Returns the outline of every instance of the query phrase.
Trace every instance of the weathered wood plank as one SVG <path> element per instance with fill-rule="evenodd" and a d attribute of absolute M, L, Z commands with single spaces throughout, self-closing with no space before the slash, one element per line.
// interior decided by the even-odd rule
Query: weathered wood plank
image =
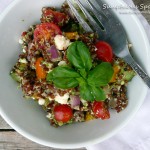
<path fill-rule="evenodd" d="M 0 115 L 0 130 L 3 129 L 12 129 L 4 120 Z"/>
<path fill-rule="evenodd" d="M 46 147 L 47 146 L 43 146 L 33 142 L 25 138 L 21 135 L 18 133 L 14 131 L 13 130 L 4 120 L 0 115 L 0 150 L 28 150 L 26 149 L 31 150 L 58 150 L 58 149 Z M 80 148 L 82 149 L 77 149 L 80 150 L 87 150 L 84 148 Z"/>
<path fill-rule="evenodd" d="M 48 148 L 35 143 L 28 140 L 17 133 L 15 132 L 11 132 L 7 131 L 9 132 L 0 132 L 0 149 L 3 150 L 14 150 L 18 149 L 21 150 L 26 149 L 35 150 L 33 149 L 40 150 L 52 150 L 52 148 Z"/>
<path fill-rule="evenodd" d="M 9 131 L 7 132 L 0 132 L 0 150 L 59 150 L 57 149 L 51 148 L 44 146 L 40 145 L 29 140 L 23 137 L 19 134 L 16 132 Z M 80 148 L 82 149 L 77 149 L 80 150 L 85 150 L 85 148 Z"/>

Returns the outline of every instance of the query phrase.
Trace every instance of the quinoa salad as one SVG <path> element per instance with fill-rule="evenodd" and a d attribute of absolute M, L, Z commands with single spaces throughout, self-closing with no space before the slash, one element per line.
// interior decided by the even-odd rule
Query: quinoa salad
<path fill-rule="evenodd" d="M 42 8 L 42 15 L 39 24 L 30 26 L 28 30 L 23 32 L 19 41 L 21 45 L 21 53 L 19 56 L 18 60 L 10 72 L 11 77 L 18 82 L 19 86 L 22 90 L 24 98 L 34 100 L 42 107 L 46 114 L 46 116 L 49 120 L 51 125 L 56 127 L 77 122 L 84 122 L 96 119 L 106 120 L 110 118 L 110 109 L 114 109 L 118 113 L 125 109 L 128 105 L 127 88 L 128 83 L 133 78 L 135 74 L 131 67 L 122 60 L 114 55 L 112 47 L 106 41 L 99 41 L 97 33 L 86 33 L 75 18 L 66 2 L 65 2 L 59 10 L 52 7 L 46 7 Z"/>

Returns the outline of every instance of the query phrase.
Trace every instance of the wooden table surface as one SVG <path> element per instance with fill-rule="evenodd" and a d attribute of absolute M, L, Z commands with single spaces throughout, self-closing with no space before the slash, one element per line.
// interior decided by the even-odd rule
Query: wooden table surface
<path fill-rule="evenodd" d="M 0 117 L 0 150 L 57 150 L 53 148 L 49 148 L 35 143 L 23 137 L 23 136 L 19 134 L 13 129 Z M 137 5 L 143 4 L 148 6 L 149 4 L 150 6 L 150 0 L 134 0 L 134 3 Z M 150 24 L 150 14 L 147 13 L 146 15 L 145 13 L 143 14 Z M 85 150 L 85 148 L 79 148 L 81 149 L 77 149 L 80 150 Z M 150 9 L 149 10 L 150 12 Z"/>

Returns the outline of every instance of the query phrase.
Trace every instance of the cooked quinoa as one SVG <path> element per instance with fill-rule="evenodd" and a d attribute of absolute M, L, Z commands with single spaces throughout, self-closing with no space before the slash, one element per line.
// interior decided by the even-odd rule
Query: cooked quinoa
<path fill-rule="evenodd" d="M 89 49 L 90 54 L 92 59 L 93 68 L 98 65 L 102 61 L 97 58 L 95 51 L 97 50 L 95 46 L 98 37 L 96 33 L 85 33 L 83 29 L 79 25 L 70 12 L 69 6 L 64 3 L 62 7 L 59 11 L 54 8 L 48 7 L 44 7 L 42 10 L 41 24 L 37 25 L 30 26 L 28 30 L 22 33 L 19 43 L 21 44 L 22 53 L 20 54 L 17 62 L 13 68 L 10 73 L 13 78 L 19 83 L 21 88 L 23 92 L 24 97 L 28 99 L 32 99 L 38 102 L 43 108 L 47 114 L 46 115 L 50 122 L 54 126 L 61 126 L 65 124 L 69 124 L 75 122 L 82 122 L 98 118 L 94 113 L 93 109 L 92 109 L 94 101 L 88 101 L 83 99 L 80 95 L 80 89 L 78 86 L 71 88 L 66 89 L 62 89 L 57 87 L 51 82 L 47 81 L 44 77 L 40 79 L 37 76 L 37 72 L 36 67 L 38 58 L 42 58 L 40 64 L 46 75 L 53 71 L 56 67 L 61 66 L 70 65 L 67 55 L 67 49 L 73 42 L 78 41 L 82 41 Z M 128 104 L 127 89 L 128 82 L 132 79 L 135 74 L 129 65 L 128 65 L 121 59 L 113 55 L 113 59 L 111 63 L 114 73 L 112 78 L 110 82 L 102 88 L 106 95 L 106 98 L 103 102 L 104 107 L 109 111 L 109 109 L 114 109 L 118 113 L 127 107 Z M 71 119 L 65 122 L 59 121 L 55 118 L 54 107 L 59 104 L 62 105 L 68 105 L 72 110 L 72 115 Z M 49 38 L 49 32 L 47 35 L 47 28 L 41 25 L 46 23 L 54 23 L 61 28 L 62 34 L 60 35 L 56 33 L 51 33 L 51 38 Z M 47 51 L 53 46 L 57 49 L 57 57 L 52 59 L 52 54 Z M 78 104 L 75 107 L 72 103 L 72 97 L 80 100 Z M 40 28 L 37 33 L 37 37 L 35 39 L 35 29 Z M 58 16 L 61 12 L 61 17 L 56 19 L 55 12 Z M 48 36 L 43 39 L 38 35 L 42 36 L 45 34 Z"/>

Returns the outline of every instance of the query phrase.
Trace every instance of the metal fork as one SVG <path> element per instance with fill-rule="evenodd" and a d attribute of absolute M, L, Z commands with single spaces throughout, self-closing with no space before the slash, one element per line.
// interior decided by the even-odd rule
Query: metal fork
<path fill-rule="evenodd" d="M 106 4 L 101 0 L 86 0 L 87 3 L 90 9 L 90 10 L 93 14 L 93 15 L 83 6 L 82 2 L 81 1 L 83 0 L 75 0 L 72 3 L 72 0 L 67 0 L 67 2 L 69 6 L 74 14 L 76 18 L 80 24 L 86 32 L 92 32 L 96 31 L 99 36 L 99 39 L 102 40 L 106 41 L 112 46 L 114 54 L 119 57 L 121 58 L 132 67 L 143 80 L 150 89 L 150 78 L 144 71 L 135 61 L 131 55 L 129 51 L 127 38 L 126 33 L 122 25 L 116 16 L 111 11 L 107 9 L 103 9 L 103 5 Z M 91 26 L 81 17 L 76 8 L 74 5 L 74 2 L 77 4 L 82 11 L 89 22 L 90 22 Z M 98 20 L 102 27 L 103 25 L 103 30 L 100 26 L 98 23 L 97 23 Z M 97 21 L 94 20 L 93 16 L 94 15 L 97 19 Z M 93 28 L 90 27 L 92 26 Z"/>

